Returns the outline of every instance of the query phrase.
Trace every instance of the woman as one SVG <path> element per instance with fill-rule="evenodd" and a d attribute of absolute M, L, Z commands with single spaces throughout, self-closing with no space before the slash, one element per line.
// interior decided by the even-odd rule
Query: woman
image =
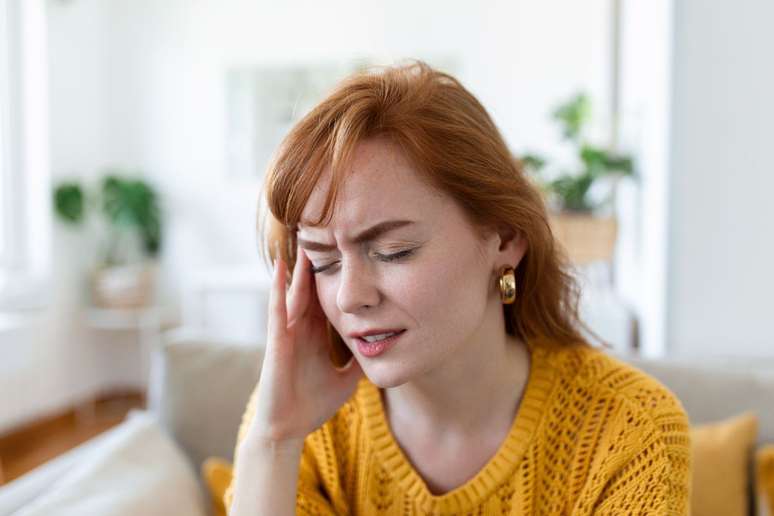
<path fill-rule="evenodd" d="M 265 240 L 274 264 L 267 343 L 260 378 L 243 418 L 236 451 L 234 479 L 225 498 L 231 514 L 685 514 L 688 505 L 689 443 L 687 418 L 678 400 L 655 380 L 588 345 L 579 331 L 577 287 L 549 228 L 543 200 L 512 155 L 485 109 L 457 80 L 420 62 L 351 76 L 295 126 L 283 142 L 269 170 L 265 187 L 270 216 Z"/>

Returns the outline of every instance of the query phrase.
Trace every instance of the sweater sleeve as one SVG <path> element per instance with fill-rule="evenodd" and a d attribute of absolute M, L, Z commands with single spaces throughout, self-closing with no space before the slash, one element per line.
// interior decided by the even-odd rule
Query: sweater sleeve
<path fill-rule="evenodd" d="M 616 454 L 616 458 L 607 463 L 609 475 L 591 512 L 595 515 L 636 514 L 672 515 L 689 515 L 690 473 L 690 431 L 688 419 L 679 402 L 669 393 L 662 393 L 657 410 L 643 411 L 631 406 L 622 413 L 628 424 L 633 424 L 642 431 L 629 434 L 629 453 Z M 612 441 L 609 449 L 623 448 Z"/>
<path fill-rule="evenodd" d="M 302 515 L 336 516 L 327 498 L 323 495 L 318 475 L 316 471 L 314 457 L 305 442 L 299 467 L 299 476 L 297 485 L 296 508 L 296 513 Z M 242 418 L 238 432 L 234 455 L 234 463 L 236 463 L 239 446 L 245 437 L 254 416 L 257 396 L 257 384 L 250 397 Z M 231 482 L 222 497 L 228 514 L 233 500 L 233 487 L 236 481 L 233 476 Z"/>

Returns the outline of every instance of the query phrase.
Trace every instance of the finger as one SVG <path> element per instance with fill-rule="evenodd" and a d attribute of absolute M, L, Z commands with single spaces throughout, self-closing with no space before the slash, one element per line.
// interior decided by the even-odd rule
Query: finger
<path fill-rule="evenodd" d="M 286 292 L 285 288 L 286 280 L 286 266 L 284 261 L 281 256 L 277 247 L 276 257 L 271 289 L 270 293 L 268 329 L 269 342 L 274 338 L 283 336 L 287 327 L 286 298 Z"/>
<path fill-rule="evenodd" d="M 310 278 L 309 295 L 309 304 L 306 311 L 307 316 L 319 318 L 323 320 L 328 320 L 319 301 L 316 282 L 313 279 L 311 271 L 309 271 Z"/>
<path fill-rule="evenodd" d="M 297 247 L 296 260 L 290 291 L 288 295 L 288 323 L 291 325 L 299 318 L 305 315 L 309 304 L 310 290 L 310 283 L 311 283 L 308 258 L 300 247 Z"/>

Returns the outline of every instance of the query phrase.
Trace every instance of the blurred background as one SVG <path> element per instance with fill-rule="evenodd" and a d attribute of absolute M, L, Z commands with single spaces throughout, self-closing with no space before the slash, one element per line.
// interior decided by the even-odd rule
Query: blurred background
<path fill-rule="evenodd" d="M 344 75 L 367 66 L 417 58 L 456 76 L 487 108 L 513 150 L 545 191 L 556 233 L 572 257 L 584 286 L 582 313 L 591 328 L 618 352 L 658 358 L 774 360 L 774 338 L 771 334 L 774 248 L 769 227 L 774 218 L 771 122 L 774 118 L 773 4 L 766 0 L 602 0 L 365 2 L 266 2 L 242 0 L 0 0 L 0 437 L 67 411 L 91 414 L 96 404 L 122 399 L 141 406 L 147 401 L 153 351 L 170 332 L 195 334 L 237 345 L 260 346 L 264 338 L 269 272 L 257 253 L 256 220 L 262 175 L 268 159 L 287 130 Z"/>

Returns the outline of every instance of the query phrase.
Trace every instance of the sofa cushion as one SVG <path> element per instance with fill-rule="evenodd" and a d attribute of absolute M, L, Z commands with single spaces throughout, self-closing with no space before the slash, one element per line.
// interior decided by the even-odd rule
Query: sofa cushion
<path fill-rule="evenodd" d="M 683 358 L 647 359 L 622 356 L 620 358 L 659 380 L 673 392 L 681 401 L 693 425 L 716 422 L 732 417 L 742 412 L 751 411 L 757 415 L 759 423 L 758 444 L 774 443 L 774 412 L 770 401 L 774 396 L 774 371 L 756 368 L 753 361 L 743 370 L 738 362 L 732 368 L 724 362 Z"/>
<path fill-rule="evenodd" d="M 231 463 L 220 458 L 216 457 L 210 457 L 204 461 L 201 468 L 211 503 L 212 512 L 213 516 L 226 516 L 227 512 L 224 501 L 225 494 L 232 480 L 233 474 L 233 467 Z"/>
<path fill-rule="evenodd" d="M 756 468 L 755 468 L 759 507 L 761 508 L 761 514 L 774 515 L 774 444 L 764 446 L 757 450 L 756 455 Z"/>
<path fill-rule="evenodd" d="M 161 422 L 181 447 L 198 472 L 206 457 L 217 456 L 232 460 L 239 424 L 250 394 L 256 385 L 263 355 L 261 348 L 223 343 L 205 339 L 199 340 L 187 337 L 180 339 L 168 339 L 154 358 L 154 368 L 159 368 L 154 381 L 159 383 L 149 409 L 157 414 Z"/>
<path fill-rule="evenodd" d="M 134 412 L 122 423 L 113 429 L 97 444 L 89 450 L 88 460 L 80 460 L 40 496 L 12 515 L 14 516 L 80 516 L 90 514 L 105 516 L 166 516 L 172 514 L 203 516 L 207 513 L 195 473 L 182 453 L 150 414 L 145 412 Z"/>
<path fill-rule="evenodd" d="M 749 412 L 716 423 L 694 426 L 691 431 L 692 467 L 691 508 L 693 514 L 708 516 L 744 516 L 748 512 L 750 505 L 749 492 L 750 476 L 749 465 L 757 435 L 757 416 Z"/>

